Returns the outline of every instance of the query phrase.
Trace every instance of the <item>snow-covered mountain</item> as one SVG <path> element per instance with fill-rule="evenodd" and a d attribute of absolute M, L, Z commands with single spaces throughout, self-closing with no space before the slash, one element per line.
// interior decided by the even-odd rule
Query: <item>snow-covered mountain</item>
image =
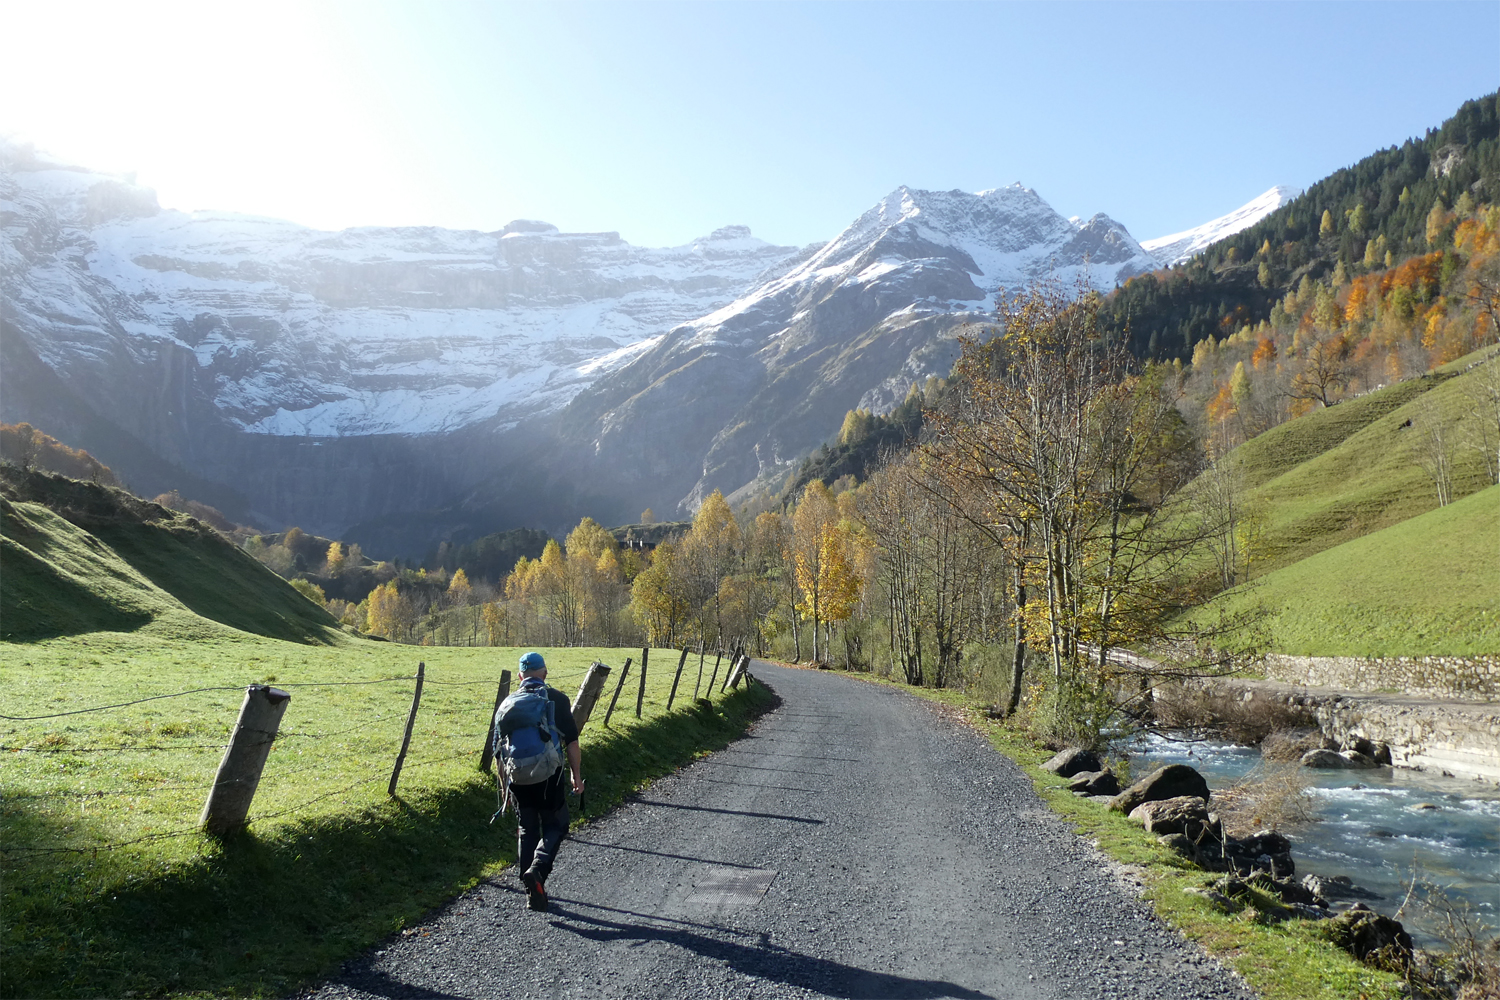
<path fill-rule="evenodd" d="M 647 489 L 670 488 L 668 499 L 687 511 L 715 488 L 728 494 L 784 477 L 789 466 L 823 441 L 848 409 L 858 406 L 886 412 L 902 400 L 910 386 L 932 374 L 946 376 L 957 353 L 955 335 L 966 325 L 985 322 L 1000 294 L 1048 278 L 1106 289 L 1157 264 L 1120 226 L 1102 214 L 1080 224 L 1064 219 L 1031 189 L 1016 185 L 973 194 L 898 189 L 853 222 L 843 233 L 723 308 L 673 329 L 661 342 L 579 395 L 562 416 L 570 447 L 558 450 L 591 478 L 606 478 L 627 494 L 645 498 Z M 672 454 L 702 456 L 696 467 L 670 463 Z"/>
<path fill-rule="evenodd" d="M 382 489 L 334 499 L 343 510 L 308 511 L 247 482 L 245 466 L 275 455 L 275 441 L 328 445 L 364 436 L 439 437 L 482 424 L 492 435 L 560 409 L 581 389 L 642 353 L 673 326 L 729 303 L 797 251 L 755 239 L 744 226 L 729 226 L 681 247 L 635 248 L 612 233 L 566 234 L 545 223 L 515 222 L 492 234 L 429 228 L 362 228 L 329 234 L 282 221 L 216 212 L 160 211 L 153 193 L 123 179 L 69 167 L 12 145 L 0 147 L 0 254 L 5 381 L 0 415 L 59 428 L 78 424 L 77 410 L 90 410 L 178 468 L 234 485 L 248 511 L 277 526 L 287 518 L 328 531 L 383 511 Z M 132 469 L 133 461 L 77 428 L 86 444 Z M 447 475 L 437 494 L 421 496 L 425 503 L 441 502 L 452 485 Z M 137 489 L 171 486 L 135 474 Z"/>
<path fill-rule="evenodd" d="M 1210 245 L 1248 228 L 1278 208 L 1299 196 L 1302 190 L 1281 186 L 1276 186 L 1232 212 L 1190 230 L 1142 241 L 1139 245 L 1145 249 L 1163 266 L 1174 266 L 1189 259 Z"/>
<path fill-rule="evenodd" d="M 1020 184 L 975 194 L 897 189 L 827 244 L 798 249 L 771 245 L 732 225 L 678 248 L 635 248 L 613 233 L 565 234 L 544 223 L 519 221 L 491 233 L 424 228 L 363 228 L 334 233 L 233 213 L 161 211 L 153 194 L 124 179 L 68 166 L 0 143 L 0 420 L 28 420 L 115 465 L 144 494 L 175 488 L 273 528 L 295 523 L 323 534 L 350 533 L 377 554 L 416 554 L 434 539 L 529 524 L 562 528 L 585 513 L 618 523 L 645 508 L 689 510 L 714 487 L 729 493 L 778 479 L 855 405 L 884 411 L 901 400 L 912 383 L 949 370 L 959 329 L 988 317 L 999 293 L 1048 277 L 1107 288 L 1158 263 L 1108 216 L 1068 221 Z"/>
<path fill-rule="evenodd" d="M 152 193 L 93 173 L 41 167 L 0 173 L 0 212 L 6 232 L 0 258 L 10 276 L 4 293 L 8 316 L 22 334 L 69 331 L 39 343 L 52 367 L 75 378 L 101 362 L 101 340 L 130 355 L 167 346 L 190 353 L 217 414 L 244 432 L 282 436 L 337 437 L 383 433 L 434 434 L 498 416 L 502 424 L 562 407 L 584 386 L 639 354 L 664 330 L 722 305 L 795 250 L 758 241 L 745 227 L 727 227 L 679 248 L 635 248 L 612 233 L 564 234 L 544 223 L 516 222 L 495 233 L 418 228 L 317 231 L 283 221 L 214 212 L 158 211 Z M 98 205 L 105 193 L 128 207 L 115 214 Z M 53 235 L 45 247 L 35 241 L 40 230 Z"/>

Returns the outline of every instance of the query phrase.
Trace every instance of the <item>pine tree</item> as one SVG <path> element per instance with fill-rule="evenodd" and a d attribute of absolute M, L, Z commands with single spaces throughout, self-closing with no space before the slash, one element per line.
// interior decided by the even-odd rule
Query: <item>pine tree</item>
<path fill-rule="evenodd" d="M 1319 235 L 1324 236 L 1331 235 L 1335 230 L 1333 218 L 1330 210 L 1325 209 L 1322 216 L 1319 229 Z"/>
<path fill-rule="evenodd" d="M 1348 229 L 1356 235 L 1362 235 L 1368 226 L 1368 214 L 1363 203 L 1359 203 L 1349 214 L 1348 221 Z"/>

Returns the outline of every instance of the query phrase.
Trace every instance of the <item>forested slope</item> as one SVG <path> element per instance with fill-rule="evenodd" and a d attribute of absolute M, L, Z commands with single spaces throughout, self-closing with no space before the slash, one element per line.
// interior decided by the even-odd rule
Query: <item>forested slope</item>
<path fill-rule="evenodd" d="M 1109 299 L 1103 317 L 1106 327 L 1127 337 L 1138 356 L 1189 359 L 1195 344 L 1211 336 L 1222 337 L 1246 325 L 1270 319 L 1273 306 L 1306 277 L 1325 280 L 1342 263 L 1346 270 L 1390 266 L 1416 254 L 1451 245 L 1459 218 L 1442 220 L 1435 239 L 1429 239 L 1429 223 L 1435 203 L 1458 216 L 1465 197 L 1470 208 L 1500 196 L 1500 119 L 1494 94 L 1464 103 L 1453 117 L 1425 135 L 1377 152 L 1311 185 L 1302 195 L 1249 228 L 1212 246 L 1185 266 L 1135 278 Z"/>

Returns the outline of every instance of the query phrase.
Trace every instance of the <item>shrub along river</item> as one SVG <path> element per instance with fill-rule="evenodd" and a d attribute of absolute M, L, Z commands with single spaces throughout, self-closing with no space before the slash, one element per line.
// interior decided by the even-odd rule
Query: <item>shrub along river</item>
<path fill-rule="evenodd" d="M 1442 888 L 1453 901 L 1467 904 L 1492 935 L 1500 930 L 1500 790 L 1490 785 L 1423 772 L 1385 767 L 1369 770 L 1306 770 L 1316 821 L 1281 830 L 1291 841 L 1298 875 L 1348 876 L 1354 883 L 1384 897 L 1368 905 L 1392 916 L 1407 897 L 1413 874 Z M 1261 764 L 1260 749 L 1209 740 L 1174 739 L 1151 734 L 1136 736 L 1127 746 L 1132 774 L 1138 777 L 1166 763 L 1187 763 L 1204 775 L 1211 789 L 1228 788 Z M 1419 946 L 1439 947 L 1437 920 L 1413 898 L 1400 917 Z"/>

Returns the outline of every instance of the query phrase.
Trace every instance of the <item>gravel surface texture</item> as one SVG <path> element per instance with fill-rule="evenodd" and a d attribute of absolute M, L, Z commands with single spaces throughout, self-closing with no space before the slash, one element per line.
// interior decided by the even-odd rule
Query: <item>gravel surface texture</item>
<path fill-rule="evenodd" d="M 549 882 L 550 910 L 530 912 L 513 870 L 465 895 L 371 954 L 347 964 L 338 978 L 310 994 L 319 998 L 484 998 L 499 997 L 658 998 L 1169 998 L 1173 1000 L 1252 999 L 1245 984 L 1158 921 L 1120 873 L 1047 810 L 1020 769 L 942 707 L 895 690 L 846 677 L 756 663 L 753 669 L 783 700 L 743 740 L 650 787 L 609 816 L 574 831 Z"/>

